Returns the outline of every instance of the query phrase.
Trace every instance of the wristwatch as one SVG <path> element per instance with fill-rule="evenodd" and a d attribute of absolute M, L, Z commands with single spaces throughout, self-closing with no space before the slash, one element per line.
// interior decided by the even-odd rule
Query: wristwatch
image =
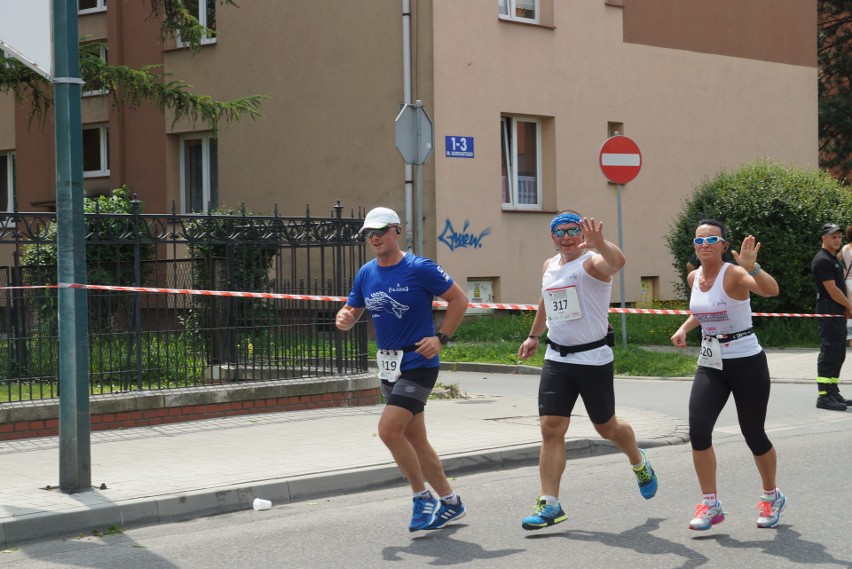
<path fill-rule="evenodd" d="M 444 333 L 438 332 L 436 335 L 442 345 L 446 345 L 450 342 L 450 337 Z"/>

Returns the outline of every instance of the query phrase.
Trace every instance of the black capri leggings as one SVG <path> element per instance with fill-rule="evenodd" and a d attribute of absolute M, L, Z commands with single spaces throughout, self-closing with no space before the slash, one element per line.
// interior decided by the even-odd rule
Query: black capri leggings
<path fill-rule="evenodd" d="M 699 366 L 694 379 L 689 402 L 689 431 L 693 450 L 700 451 L 710 448 L 712 444 L 712 432 L 716 422 L 731 393 L 734 397 L 740 428 L 747 444 L 754 456 L 761 456 L 773 447 L 766 434 L 764 426 L 770 390 L 770 379 L 765 352 L 761 352 L 753 356 L 723 360 L 723 371 Z"/>

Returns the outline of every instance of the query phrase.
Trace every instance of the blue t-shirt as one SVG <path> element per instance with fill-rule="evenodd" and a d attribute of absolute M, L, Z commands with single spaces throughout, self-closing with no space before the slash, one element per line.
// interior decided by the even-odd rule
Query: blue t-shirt
<path fill-rule="evenodd" d="M 388 267 L 380 267 L 375 259 L 364 265 L 357 273 L 347 304 L 355 308 L 366 308 L 373 320 L 379 349 L 400 349 L 411 346 L 425 337 L 434 336 L 435 332 L 432 316 L 432 304 L 434 297 L 444 294 L 454 282 L 439 265 L 428 259 L 407 253 L 398 264 Z M 428 359 L 414 352 L 404 353 L 401 370 L 420 368 L 437 367 L 440 363 L 439 357 Z"/>

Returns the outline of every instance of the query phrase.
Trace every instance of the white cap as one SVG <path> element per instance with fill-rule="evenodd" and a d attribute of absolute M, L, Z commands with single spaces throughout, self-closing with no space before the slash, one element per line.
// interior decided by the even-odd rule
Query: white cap
<path fill-rule="evenodd" d="M 369 211 L 366 217 L 363 225 L 359 233 L 360 233 L 368 229 L 379 229 L 384 228 L 390 225 L 400 225 L 400 219 L 396 212 L 388 208 L 382 207 L 378 207 Z"/>

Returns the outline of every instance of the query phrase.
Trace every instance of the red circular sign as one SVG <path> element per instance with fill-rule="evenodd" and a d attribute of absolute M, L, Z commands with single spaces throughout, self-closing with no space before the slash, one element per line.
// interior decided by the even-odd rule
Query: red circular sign
<path fill-rule="evenodd" d="M 618 184 L 624 184 L 634 179 L 640 171 L 642 163 L 642 157 L 638 145 L 631 139 L 625 136 L 618 135 L 607 139 L 601 148 L 599 156 L 599 165 L 605 177 L 612 182 Z"/>

